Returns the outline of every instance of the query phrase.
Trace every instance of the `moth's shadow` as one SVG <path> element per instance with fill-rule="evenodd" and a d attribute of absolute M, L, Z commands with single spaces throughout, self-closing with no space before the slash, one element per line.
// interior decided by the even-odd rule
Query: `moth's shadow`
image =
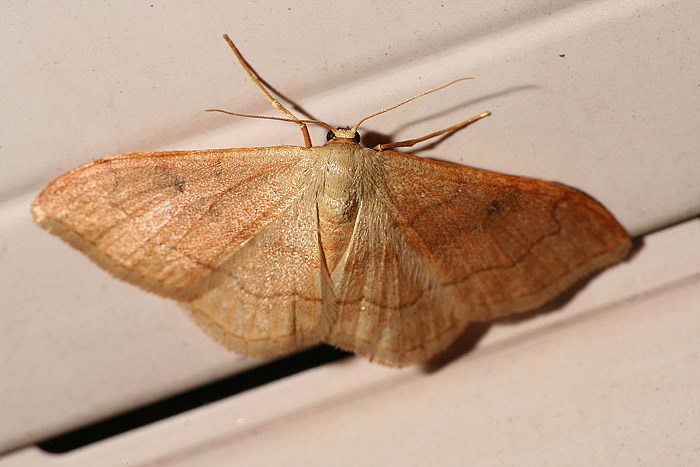
<path fill-rule="evenodd" d="M 396 134 L 406 129 L 431 120 L 468 108 L 476 107 L 481 103 L 494 99 L 521 92 L 540 88 L 540 86 L 527 84 L 525 85 L 515 86 L 475 98 L 460 101 L 452 106 L 435 113 L 423 116 L 403 123 L 397 127 L 390 133 L 381 137 L 387 138 L 372 145 L 367 144 L 368 147 L 372 147 L 377 144 L 384 143 L 393 142 Z M 414 149 L 410 151 L 416 155 L 433 149 L 462 129 L 458 129 L 444 134 L 431 140 L 427 143 L 422 143 Z M 465 114 L 463 120 L 472 116 Z M 413 137 L 420 137 L 424 135 L 418 134 Z M 480 109 L 479 112 L 483 111 L 489 109 Z M 432 131 L 440 130 L 438 127 Z M 458 123 L 459 119 L 453 123 Z"/>
<path fill-rule="evenodd" d="M 602 271 L 598 271 L 578 281 L 564 292 L 539 308 L 514 315 L 486 322 L 477 322 L 469 324 L 464 333 L 445 350 L 422 364 L 422 372 L 429 374 L 436 372 L 472 351 L 494 323 L 506 323 L 512 325 L 543 315 L 559 311 L 568 303 L 596 277 Z M 627 262 L 633 259 L 644 246 L 644 241 L 640 238 L 633 239 L 632 253 L 622 262 Z"/>
<path fill-rule="evenodd" d="M 446 109 L 408 121 L 398 126 L 391 132 L 387 133 L 361 129 L 362 141 L 363 146 L 372 148 L 379 144 L 396 142 L 396 134 L 406 129 L 421 123 L 426 122 L 463 109 L 476 106 L 478 104 L 496 98 L 519 92 L 539 88 L 535 85 L 521 85 L 496 92 L 484 95 L 480 97 L 461 101 Z M 434 149 L 436 147 L 459 131 L 455 130 L 436 137 L 428 143 L 422 143 L 414 149 L 405 148 L 398 151 L 407 150 L 413 154 L 417 154 Z M 421 134 L 417 134 L 412 137 L 419 137 L 424 136 Z"/>
<path fill-rule="evenodd" d="M 390 134 L 369 130 L 360 130 L 357 132 L 361 133 L 361 142 L 362 146 L 369 148 L 373 148 L 379 144 L 390 142 L 392 141 L 392 137 Z"/>
<path fill-rule="evenodd" d="M 432 120 L 459 110 L 475 106 L 482 102 L 512 94 L 540 88 L 535 85 L 521 85 L 512 87 L 478 97 L 461 101 L 443 110 L 408 121 L 396 127 L 393 131 L 388 133 L 371 130 L 360 130 L 363 146 L 372 148 L 379 144 L 395 142 L 395 135 L 403 130 L 424 122 Z M 315 120 L 319 119 L 288 96 L 261 78 L 260 81 L 289 106 L 291 111 L 294 112 L 304 118 Z M 422 144 L 411 152 L 418 153 L 433 149 L 457 132 L 459 130 L 455 130 L 438 137 L 426 144 Z M 423 135 L 416 135 L 413 137 L 420 137 Z"/>

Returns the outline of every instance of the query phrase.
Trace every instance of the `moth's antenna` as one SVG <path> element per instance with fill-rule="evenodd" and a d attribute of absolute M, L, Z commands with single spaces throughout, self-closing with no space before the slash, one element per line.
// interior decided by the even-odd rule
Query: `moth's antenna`
<path fill-rule="evenodd" d="M 490 112 L 486 111 L 476 116 L 457 124 L 419 138 L 397 142 L 392 143 L 380 144 L 372 148 L 378 151 L 400 147 L 410 147 L 418 143 L 437 136 L 463 128 L 491 114 Z"/>
<path fill-rule="evenodd" d="M 356 132 L 358 128 L 362 123 L 371 118 L 389 111 L 421 97 L 440 90 L 459 82 L 466 80 L 473 79 L 473 77 L 464 77 L 455 80 L 439 87 L 435 88 L 412 97 L 405 100 L 397 104 L 363 118 L 352 128 L 351 132 Z"/>
<path fill-rule="evenodd" d="M 323 126 L 332 131 L 336 131 L 336 128 L 324 122 L 316 120 L 303 119 L 293 118 L 295 119 L 288 118 L 268 116 L 257 115 L 238 113 L 224 110 L 220 109 L 206 109 L 205 112 L 218 112 L 230 115 L 250 118 L 265 119 L 271 120 L 291 122 L 298 123 L 302 123 L 317 124 Z"/>
<path fill-rule="evenodd" d="M 299 124 L 299 125 L 304 137 L 306 147 L 308 148 L 312 147 L 311 139 L 305 121 L 299 119 L 290 112 L 267 91 L 256 74 L 242 56 L 227 34 L 223 34 L 223 37 L 231 48 L 241 65 L 255 85 L 259 88 L 275 108 L 289 117 L 288 121 L 292 121 Z M 237 114 L 229 112 L 225 112 L 233 115 L 248 116 L 248 115 Z"/>

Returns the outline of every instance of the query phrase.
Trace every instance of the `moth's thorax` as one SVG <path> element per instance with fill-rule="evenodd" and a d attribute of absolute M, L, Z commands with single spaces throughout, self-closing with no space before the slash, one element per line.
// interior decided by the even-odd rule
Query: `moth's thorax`
<path fill-rule="evenodd" d="M 357 216 L 357 212 L 359 204 L 359 192 L 362 188 L 363 170 L 366 165 L 365 159 L 372 154 L 373 150 L 363 148 L 352 140 L 336 139 L 321 147 L 314 149 L 318 151 L 316 162 L 319 166 L 321 178 L 318 182 L 318 190 L 317 203 L 321 244 L 329 271 L 333 271 L 339 262 L 349 243 Z"/>
<path fill-rule="evenodd" d="M 359 158 L 363 149 L 357 144 L 334 144 L 330 143 L 318 149 L 320 152 L 320 156 L 318 160 L 322 173 L 321 195 L 329 200 L 329 202 L 346 202 L 353 197 L 353 182 L 357 176 L 358 166 L 360 162 Z"/>

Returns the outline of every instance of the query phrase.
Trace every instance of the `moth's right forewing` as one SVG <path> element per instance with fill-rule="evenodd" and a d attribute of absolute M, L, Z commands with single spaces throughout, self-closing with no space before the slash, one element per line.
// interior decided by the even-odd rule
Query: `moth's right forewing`
<path fill-rule="evenodd" d="M 102 159 L 74 169 L 51 183 L 32 203 L 32 212 L 36 223 L 58 235 L 117 277 L 162 295 L 188 301 L 198 296 L 212 271 L 235 252 L 242 244 L 288 207 L 299 194 L 299 186 L 308 167 L 308 152 L 303 147 L 281 147 L 124 154 Z"/>
<path fill-rule="evenodd" d="M 628 254 L 632 244 L 626 231 L 602 205 L 580 191 L 555 183 L 457 166 L 397 153 L 385 152 L 386 197 L 396 209 L 396 228 L 409 232 L 407 242 L 426 259 L 445 292 L 451 294 L 461 303 L 460 319 L 465 322 L 494 318 L 534 308 L 550 300 L 580 279 L 593 272 L 620 260 Z"/>

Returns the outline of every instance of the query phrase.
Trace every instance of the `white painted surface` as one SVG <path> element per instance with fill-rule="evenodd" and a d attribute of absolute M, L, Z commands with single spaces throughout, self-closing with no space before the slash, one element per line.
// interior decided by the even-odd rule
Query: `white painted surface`
<path fill-rule="evenodd" d="M 0 451 L 8 450 L 218 378 L 257 363 L 229 354 L 208 340 L 173 304 L 111 279 L 82 256 L 31 223 L 29 201 L 50 180 L 69 169 L 105 154 L 156 149 L 301 144 L 296 127 L 256 121 L 242 121 L 200 112 L 211 107 L 266 113 L 266 102 L 246 79 L 219 35 L 227 31 L 263 77 L 317 117 L 336 124 L 354 123 L 362 116 L 459 76 L 476 76 L 473 80 L 366 123 L 366 130 L 381 131 L 394 140 L 420 135 L 489 109 L 495 115 L 417 154 L 484 168 L 559 181 L 584 190 L 604 203 L 634 235 L 641 235 L 700 213 L 700 28 L 700 6 L 696 1 L 565 1 L 555 3 L 503 1 L 410 5 L 358 1 L 340 12 L 325 2 L 302 2 L 291 5 L 220 1 L 194 5 L 140 2 L 105 5 L 77 1 L 67 5 L 5 3 L 0 18 L 0 103 L 0 323 L 0 419 Z M 649 353 L 622 382 L 614 374 L 623 362 L 616 342 L 627 342 L 637 352 L 655 352 L 659 361 L 697 361 L 697 348 L 680 346 L 689 330 L 697 329 L 697 309 L 684 308 L 681 303 L 698 303 L 692 287 L 679 285 L 638 303 L 645 312 L 639 331 L 662 328 L 656 348 L 642 349 L 624 324 L 633 311 L 625 307 L 589 317 L 592 308 L 608 307 L 621 290 L 640 292 L 697 275 L 697 229 L 690 224 L 690 233 L 649 257 L 646 243 L 636 258 L 616 269 L 628 271 L 622 281 L 612 272 L 595 279 L 561 310 L 489 329 L 475 354 L 467 354 L 439 372 L 424 376 L 418 368 L 396 373 L 357 361 L 321 369 L 290 379 L 320 400 L 353 399 L 352 386 L 333 386 L 333 381 L 385 381 L 359 390 L 365 397 L 355 418 L 334 405 L 325 412 L 312 404 L 303 418 L 317 424 L 317 432 L 286 417 L 308 402 L 279 399 L 277 384 L 255 391 L 256 403 L 279 428 L 261 427 L 255 442 L 279 442 L 279 454 L 295 448 L 313 462 L 314 442 L 299 448 L 295 432 L 309 430 L 328 445 L 325 433 L 357 436 L 362 455 L 373 455 L 364 423 L 378 425 L 413 447 L 448 453 L 458 440 L 465 448 L 485 436 L 492 440 L 483 453 L 495 453 L 504 436 L 517 437 L 518 428 L 542 426 L 565 435 L 582 426 L 579 441 L 609 436 L 611 449 L 621 440 L 632 453 L 650 432 L 628 428 L 643 423 L 649 392 L 631 390 L 638 379 L 653 379 L 660 369 Z M 532 400 L 511 429 L 496 418 L 474 427 L 478 434 L 462 432 L 459 423 L 411 417 L 415 395 L 407 388 L 391 404 L 381 388 L 406 377 L 426 401 L 446 398 L 439 385 L 459 387 L 467 404 L 486 398 L 483 415 L 492 403 L 504 414 L 518 400 L 504 388 L 499 402 L 485 385 L 509 373 Z M 551 366 L 546 375 L 570 393 L 579 376 L 566 371 L 566 361 L 585 375 L 599 374 L 603 385 L 630 387 L 628 395 L 613 391 L 609 405 L 588 406 L 584 423 L 567 411 L 560 425 L 524 413 L 540 404 L 562 402 L 535 375 L 519 370 L 525 361 Z M 674 409 L 682 402 L 697 416 L 697 405 L 683 395 L 699 389 L 693 372 L 670 364 L 659 394 Z M 184 459 L 206 456 L 211 439 L 231 440 L 226 420 L 216 418 L 218 407 L 207 408 L 215 419 Z M 598 354 L 580 356 L 572 336 L 595 334 L 596 325 L 605 329 L 606 341 L 595 341 Z M 122 452 L 156 459 L 174 446 L 166 436 L 161 449 Z M 517 446 L 526 454 L 535 441 L 528 437 L 506 443 L 499 459 L 509 461 L 507 446 Z M 485 349 L 511 333 L 526 337 L 491 352 Z M 432 445 L 420 444 L 418 435 L 428 427 L 441 437 Z M 566 323 L 560 330 L 529 334 L 555 321 Z M 116 438 L 103 461 L 118 463 Z M 687 425 L 676 425 L 679 440 L 694 439 L 697 454 L 698 437 L 683 438 Z M 540 355 L 551 347 L 571 352 L 546 358 Z M 605 409 L 622 419 L 619 425 L 606 424 Z M 211 460 L 227 454 L 226 445 L 213 448 Z M 251 446 L 240 458 L 275 452 L 269 447 L 256 455 Z M 613 406 L 626 400 L 628 405 L 615 412 Z M 382 415 L 404 413 L 380 422 Z M 683 326 L 670 324 L 677 314 Z M 336 431 L 340 420 L 348 431 Z M 313 134 L 319 144 L 323 131 Z"/>

